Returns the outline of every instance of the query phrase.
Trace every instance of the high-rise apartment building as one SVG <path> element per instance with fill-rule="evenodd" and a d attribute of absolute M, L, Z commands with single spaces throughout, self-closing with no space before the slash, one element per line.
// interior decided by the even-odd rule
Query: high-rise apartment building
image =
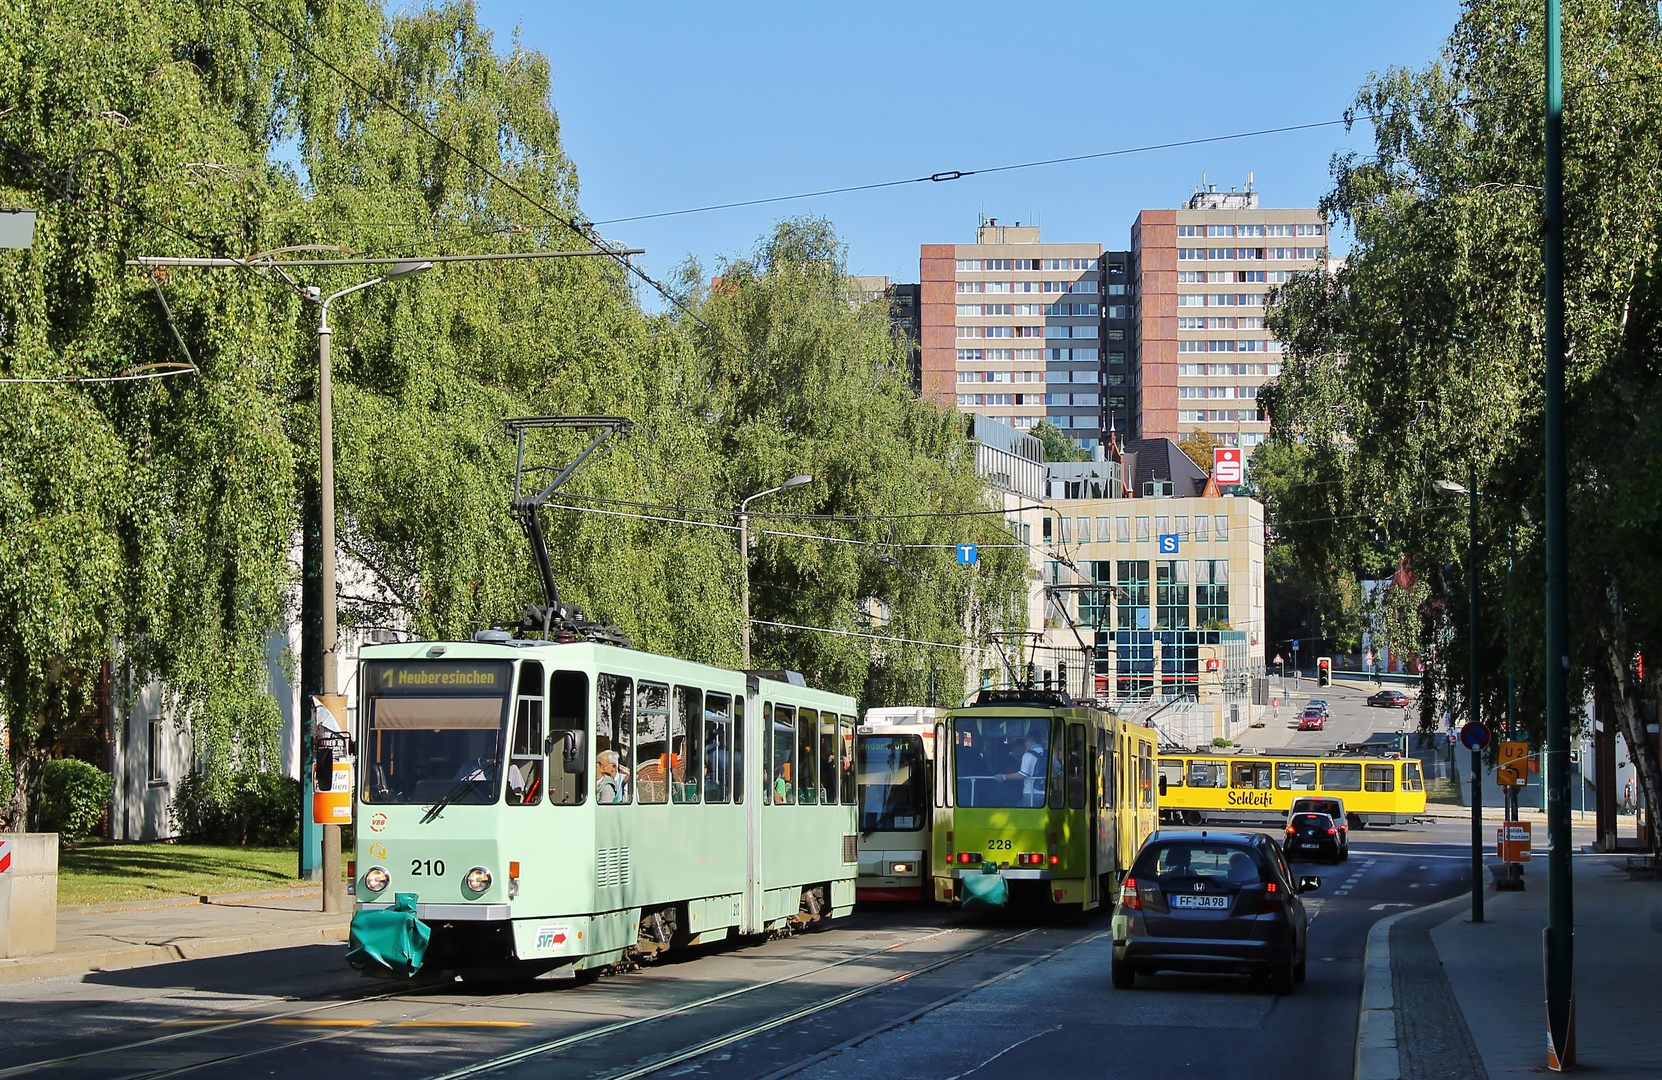
<path fill-rule="evenodd" d="M 1129 334 L 1126 253 L 1106 253 L 1099 243 L 1042 243 L 1037 226 L 1006 226 L 988 218 L 978 228 L 975 244 L 928 244 L 921 247 L 919 318 L 921 330 L 921 389 L 925 396 L 967 412 L 991 417 L 1023 431 L 1046 419 L 1069 434 L 1081 447 L 1092 448 L 1102 439 L 1107 421 L 1105 355 L 1118 355 L 1125 369 Z M 1119 391 L 1122 399 L 1130 371 L 1124 369 Z"/>
<path fill-rule="evenodd" d="M 1281 348 L 1265 328 L 1265 293 L 1301 271 L 1325 269 L 1328 243 L 1327 227 L 1319 209 L 1263 209 L 1249 179 L 1246 190 L 1222 192 L 1203 184 L 1181 209 L 1141 211 L 1132 228 L 1129 291 L 1133 297 L 1128 402 L 1136 437 L 1177 439 L 1196 429 L 1208 430 L 1226 445 L 1254 446 L 1263 441 L 1269 426 L 1256 401 L 1260 388 L 1281 371 Z"/>

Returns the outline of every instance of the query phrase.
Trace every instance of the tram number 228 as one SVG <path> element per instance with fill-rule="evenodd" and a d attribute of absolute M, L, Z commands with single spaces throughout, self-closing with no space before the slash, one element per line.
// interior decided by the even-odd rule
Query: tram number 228
<path fill-rule="evenodd" d="M 988 840 L 987 846 L 988 850 L 1008 850 L 1012 849 L 1013 840 L 1009 839 L 995 839 Z"/>
<path fill-rule="evenodd" d="M 445 865 L 443 860 L 428 860 L 412 859 L 411 864 L 411 876 L 443 876 L 445 872 Z"/>

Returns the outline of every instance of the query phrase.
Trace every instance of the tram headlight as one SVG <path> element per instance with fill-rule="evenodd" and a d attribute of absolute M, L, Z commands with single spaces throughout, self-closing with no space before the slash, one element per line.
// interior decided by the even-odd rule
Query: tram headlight
<path fill-rule="evenodd" d="M 904 875 L 912 873 L 915 868 L 913 864 L 908 862 L 896 862 L 891 864 L 890 870 L 891 874 L 898 875 Z"/>
<path fill-rule="evenodd" d="M 386 889 L 390 881 L 390 876 L 384 868 L 377 866 L 366 871 L 363 877 L 364 886 L 371 893 L 378 894 Z"/>
<path fill-rule="evenodd" d="M 483 867 L 473 867 L 466 875 L 464 879 L 464 886 L 475 895 L 481 895 L 490 888 L 492 876 L 489 870 Z"/>

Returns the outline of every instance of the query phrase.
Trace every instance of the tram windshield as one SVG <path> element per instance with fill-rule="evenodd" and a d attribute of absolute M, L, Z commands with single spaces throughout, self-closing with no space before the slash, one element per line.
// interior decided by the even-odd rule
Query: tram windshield
<path fill-rule="evenodd" d="M 865 735 L 859 736 L 857 747 L 857 780 L 859 787 L 859 828 L 864 833 L 919 830 L 924 827 L 928 813 L 926 802 L 929 790 L 926 780 L 927 766 L 920 735 Z"/>
<path fill-rule="evenodd" d="M 954 719 L 954 752 L 957 806 L 972 808 L 1035 808 L 1045 806 L 1047 776 L 1050 771 L 1049 721 L 1044 718 L 1002 718 L 960 715 Z"/>
<path fill-rule="evenodd" d="M 363 802 L 376 805 L 427 804 L 463 805 L 495 803 L 501 786 L 501 765 L 512 683 L 512 664 L 503 661 L 373 662 L 366 664 L 363 680 L 364 737 L 361 744 Z"/>

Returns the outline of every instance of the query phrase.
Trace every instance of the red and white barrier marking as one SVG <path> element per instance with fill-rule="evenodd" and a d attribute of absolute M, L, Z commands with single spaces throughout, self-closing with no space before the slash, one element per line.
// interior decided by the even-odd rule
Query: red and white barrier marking
<path fill-rule="evenodd" d="M 0 841 L 0 874 L 8 873 L 11 865 L 11 842 L 7 841 Z"/>

